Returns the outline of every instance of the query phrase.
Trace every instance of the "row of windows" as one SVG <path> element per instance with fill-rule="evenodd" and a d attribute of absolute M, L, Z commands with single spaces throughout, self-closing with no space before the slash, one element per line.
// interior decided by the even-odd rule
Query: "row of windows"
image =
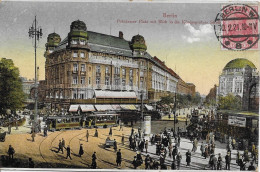
<path fill-rule="evenodd" d="M 78 57 L 85 58 L 85 53 L 83 52 L 78 53 L 78 51 L 74 51 L 73 53 L 73 57 L 76 58 Z"/>
<path fill-rule="evenodd" d="M 73 76 L 72 80 L 72 84 L 78 84 L 78 76 Z M 80 84 L 85 85 L 86 77 L 81 77 L 80 80 Z M 105 85 L 110 85 L 110 79 L 111 78 L 107 77 L 105 79 Z M 120 85 L 120 79 L 115 79 L 114 82 L 115 85 Z M 96 84 L 99 85 L 100 85 L 101 78 L 99 77 L 97 77 L 96 80 Z M 126 85 L 126 80 L 124 79 L 123 78 L 121 83 L 123 87 L 124 86 Z M 133 81 L 131 78 L 129 81 L 129 85 L 132 86 L 133 86 Z M 89 77 L 88 82 L 90 85 L 91 83 L 91 77 Z M 140 85 L 143 86 L 143 81 L 140 81 Z"/>

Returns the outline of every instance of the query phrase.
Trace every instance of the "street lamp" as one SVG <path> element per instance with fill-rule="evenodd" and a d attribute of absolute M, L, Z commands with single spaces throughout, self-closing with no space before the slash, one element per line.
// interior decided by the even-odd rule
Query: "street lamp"
<path fill-rule="evenodd" d="M 32 39 L 30 38 L 34 39 L 35 58 L 35 107 L 34 120 L 35 124 L 34 122 L 34 128 L 36 128 L 37 118 L 38 117 L 37 114 L 37 101 L 38 97 L 37 80 L 37 65 L 36 56 L 37 42 L 36 42 L 38 39 L 38 42 L 41 37 L 42 39 L 42 31 L 41 27 L 37 27 L 37 24 L 36 15 L 32 25 L 29 29 L 29 38 Z"/>

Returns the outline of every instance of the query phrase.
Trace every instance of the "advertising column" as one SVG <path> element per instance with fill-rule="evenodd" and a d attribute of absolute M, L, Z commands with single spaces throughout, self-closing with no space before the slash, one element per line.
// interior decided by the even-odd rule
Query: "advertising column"
<path fill-rule="evenodd" d="M 150 136 L 151 132 L 151 116 L 144 116 L 144 125 L 143 123 L 144 127 L 144 135 L 148 137 Z"/>

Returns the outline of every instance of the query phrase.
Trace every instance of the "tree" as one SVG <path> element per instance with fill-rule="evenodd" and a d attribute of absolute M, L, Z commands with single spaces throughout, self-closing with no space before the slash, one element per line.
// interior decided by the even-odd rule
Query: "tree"
<path fill-rule="evenodd" d="M 23 92 L 21 79 L 19 77 L 19 70 L 16 66 L 15 68 L 13 61 L 11 59 L 1 58 L 0 61 L 0 113 L 6 113 L 6 109 L 10 109 L 13 111 L 22 107 L 25 96 Z"/>
<path fill-rule="evenodd" d="M 215 105 L 216 103 L 216 99 L 217 87 L 215 84 L 214 87 L 210 89 L 210 91 L 208 95 L 206 97 L 206 104 L 211 105 Z"/>
<path fill-rule="evenodd" d="M 242 101 L 240 97 L 239 96 L 235 96 L 232 94 L 228 94 L 228 95 L 224 97 L 222 95 L 219 99 L 219 109 L 230 110 L 241 110 L 242 106 Z"/>

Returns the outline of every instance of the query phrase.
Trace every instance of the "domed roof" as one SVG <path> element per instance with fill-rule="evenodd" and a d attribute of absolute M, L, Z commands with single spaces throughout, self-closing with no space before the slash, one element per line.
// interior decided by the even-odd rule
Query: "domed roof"
<path fill-rule="evenodd" d="M 239 68 L 245 68 L 247 65 L 251 67 L 252 68 L 256 68 L 254 64 L 250 61 L 244 58 L 239 58 L 232 60 L 226 64 L 226 67 L 225 65 L 224 70 L 226 69 Z"/>
<path fill-rule="evenodd" d="M 47 38 L 47 42 L 46 47 L 51 46 L 58 46 L 58 44 L 59 44 L 61 40 L 60 35 L 54 32 L 54 33 L 49 34 Z"/>
<path fill-rule="evenodd" d="M 139 49 L 146 50 L 147 48 L 146 43 L 145 45 L 145 40 L 143 36 L 138 34 L 138 35 L 133 36 L 130 44 L 131 44 L 132 49 Z"/>
<path fill-rule="evenodd" d="M 86 31 L 87 29 L 86 25 L 83 21 L 77 20 L 75 21 L 73 21 L 70 26 L 70 29 L 73 30 L 81 30 Z"/>
<path fill-rule="evenodd" d="M 54 32 L 54 33 L 49 34 L 48 37 L 60 37 L 60 35 Z"/>

